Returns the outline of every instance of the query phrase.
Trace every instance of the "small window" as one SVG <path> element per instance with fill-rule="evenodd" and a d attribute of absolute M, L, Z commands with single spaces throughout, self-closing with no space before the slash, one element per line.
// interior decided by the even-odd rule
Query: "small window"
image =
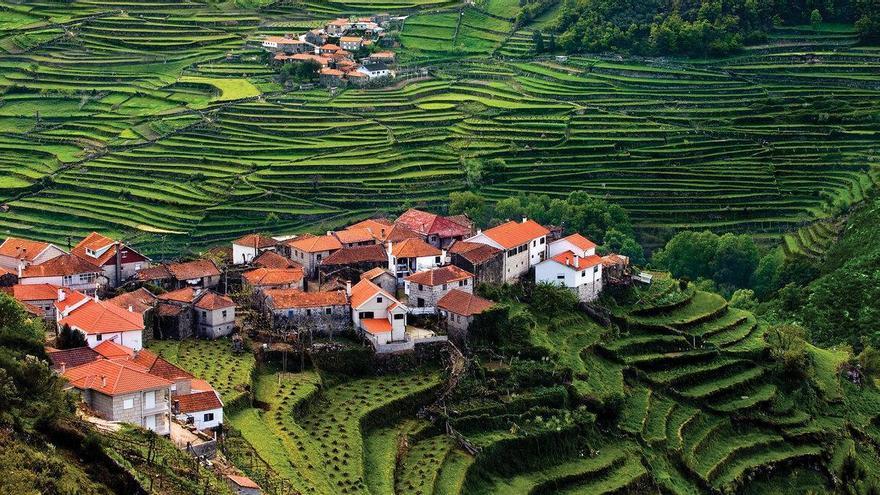
<path fill-rule="evenodd" d="M 207 315 L 206 311 L 202 311 L 202 318 L 205 319 L 206 319 Z"/>
<path fill-rule="evenodd" d="M 321 254 L 317 254 L 316 259 L 317 261 L 321 261 L 322 257 L 322 255 Z"/>
<path fill-rule="evenodd" d="M 325 314 L 329 315 L 332 314 L 332 309 L 328 307 L 329 308 L 325 308 Z"/>
<path fill-rule="evenodd" d="M 599 269 L 598 265 L 594 267 L 593 272 L 593 273 L 597 273 Z"/>
<path fill-rule="evenodd" d="M 123 409 L 130 409 L 134 407 L 134 400 L 131 398 L 127 399 L 124 399 L 123 404 Z"/>
<path fill-rule="evenodd" d="M 418 284 L 418 290 L 423 292 L 424 288 L 423 284 Z"/>
<path fill-rule="evenodd" d="M 584 276 L 586 275 L 586 271 L 584 271 L 586 270 L 582 271 L 581 275 Z"/>
<path fill-rule="evenodd" d="M 557 279 L 560 280 L 564 280 L 565 278 L 564 274 L 559 274 L 558 276 L 557 274 Z"/>
<path fill-rule="evenodd" d="M 445 290 L 443 291 L 447 290 L 448 286 L 447 288 L 447 284 L 443 284 L 442 286 L 442 290 Z"/>
<path fill-rule="evenodd" d="M 227 317 L 227 310 L 223 310 L 222 313 L 222 317 L 225 318 Z"/>
<path fill-rule="evenodd" d="M 288 317 L 292 317 L 293 315 L 293 310 L 289 309 L 287 312 Z"/>
<path fill-rule="evenodd" d="M 99 342 L 103 340 L 103 334 L 97 334 L 96 337 L 96 341 L 100 341 Z"/>
<path fill-rule="evenodd" d="M 312 312 L 312 310 L 310 309 L 306 309 L 306 314 L 307 316 L 311 316 Z"/>
<path fill-rule="evenodd" d="M 376 302 L 378 303 L 382 303 L 383 301 L 383 297 L 379 296 L 376 298 Z"/>
<path fill-rule="evenodd" d="M 533 247 L 536 247 L 537 245 L 537 240 L 533 240 Z"/>
<path fill-rule="evenodd" d="M 517 252 L 516 249 L 512 249 L 507 251 L 507 255 L 508 257 L 512 257 L 516 255 Z"/>
<path fill-rule="evenodd" d="M 212 413 L 205 413 L 203 416 L 203 421 L 207 422 L 209 421 L 213 421 L 214 419 L 214 414 Z"/>
<path fill-rule="evenodd" d="M 400 320 L 404 319 L 405 315 L 403 314 L 395 314 L 394 316 L 394 320 Z"/>
<path fill-rule="evenodd" d="M 541 238 L 540 239 L 540 244 L 545 244 L 545 238 L 543 237 Z"/>
<path fill-rule="evenodd" d="M 435 257 L 435 262 L 436 264 L 440 264 L 441 260 L 442 259 L 438 256 L 439 257 Z"/>

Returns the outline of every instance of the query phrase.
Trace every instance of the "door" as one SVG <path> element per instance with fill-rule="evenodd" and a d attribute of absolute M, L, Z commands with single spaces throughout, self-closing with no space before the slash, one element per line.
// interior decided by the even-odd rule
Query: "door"
<path fill-rule="evenodd" d="M 145 425 L 144 425 L 146 429 L 154 431 L 156 430 L 156 417 L 155 415 L 151 415 L 146 417 L 145 418 Z"/>
<path fill-rule="evenodd" d="M 144 409 L 150 409 L 155 407 L 156 403 L 155 398 L 156 400 L 156 395 L 155 391 L 149 391 L 144 394 Z"/>

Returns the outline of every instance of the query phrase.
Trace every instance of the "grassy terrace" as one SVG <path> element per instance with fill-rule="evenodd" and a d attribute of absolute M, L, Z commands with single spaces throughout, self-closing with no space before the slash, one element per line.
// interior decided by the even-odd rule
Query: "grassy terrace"
<path fill-rule="evenodd" d="M 49 1 L 8 7 L 16 13 L 0 25 L 0 149 L 8 151 L 0 163 L 0 199 L 12 207 L 0 217 L 0 228 L 8 233 L 58 241 L 96 229 L 121 233 L 152 254 L 169 254 L 226 240 L 256 228 L 290 232 L 325 229 L 358 214 L 397 209 L 406 201 L 434 206 L 463 185 L 459 157 L 503 158 L 509 166 L 501 178 L 482 192 L 492 199 L 525 191 L 562 195 L 579 188 L 625 206 L 643 231 L 684 226 L 752 232 L 768 238 L 786 233 L 786 250 L 818 256 L 833 236 L 833 227 L 811 222 L 862 198 L 877 183 L 876 157 L 878 88 L 871 82 L 878 65 L 870 50 L 853 46 L 853 33 L 836 29 L 819 32 L 782 31 L 763 46 L 723 60 L 665 63 L 573 57 L 566 63 L 527 60 L 532 27 L 510 33 L 519 4 L 506 0 L 486 0 L 459 11 L 443 1 L 396 0 L 388 2 L 305 2 L 300 10 L 283 3 L 248 12 L 210 8 L 204 3 L 72 2 L 62 10 Z M 308 27 L 344 12 L 366 12 L 375 9 L 410 13 L 413 8 L 439 9 L 408 16 L 401 35 L 406 63 L 432 62 L 436 78 L 388 90 L 348 90 L 333 98 L 321 90 L 283 94 L 243 39 Z M 62 21 L 74 37 L 47 25 Z M 508 59 L 486 59 L 492 52 Z"/>

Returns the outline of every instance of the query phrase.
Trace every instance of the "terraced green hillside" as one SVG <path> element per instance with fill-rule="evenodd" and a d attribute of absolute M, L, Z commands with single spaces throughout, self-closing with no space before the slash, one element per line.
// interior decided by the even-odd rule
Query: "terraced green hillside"
<path fill-rule="evenodd" d="M 582 189 L 626 207 L 641 231 L 681 227 L 753 232 L 775 238 L 862 198 L 876 183 L 879 52 L 873 47 L 856 46 L 853 32 L 784 29 L 767 42 L 728 59 L 685 62 L 572 57 L 567 63 L 528 60 L 529 25 L 514 34 L 510 20 L 518 7 L 502 0 L 482 2 L 462 10 L 446 2 L 318 2 L 269 4 L 261 10 L 236 11 L 199 2 L 45 1 L 0 4 L 0 130 L 0 201 L 10 207 L 0 215 L 0 229 L 9 234 L 59 241 L 97 229 L 122 236 L 153 254 L 176 254 L 186 247 L 200 247 L 255 230 L 290 232 L 323 228 L 380 210 L 397 211 L 406 203 L 439 206 L 449 192 L 462 189 L 461 157 L 505 158 L 507 173 L 482 193 L 495 199 L 526 191 L 559 195 Z M 312 27 L 336 15 L 375 10 L 406 14 L 399 50 L 409 66 L 430 65 L 432 78 L 385 90 L 350 90 L 332 98 L 323 90 L 283 92 L 247 40 Z"/>

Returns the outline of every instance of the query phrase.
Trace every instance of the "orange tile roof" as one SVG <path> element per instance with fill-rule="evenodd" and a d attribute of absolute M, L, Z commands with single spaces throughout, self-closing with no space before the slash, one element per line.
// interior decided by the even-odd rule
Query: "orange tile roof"
<path fill-rule="evenodd" d="M 361 263 L 380 263 L 387 264 L 388 258 L 384 246 L 375 244 L 363 246 L 345 247 L 329 255 L 321 261 L 321 265 L 327 266 L 334 265 L 345 265 Z"/>
<path fill-rule="evenodd" d="M 73 368 L 99 359 L 101 355 L 91 348 L 87 346 L 62 350 L 56 349 L 47 349 L 47 354 L 52 364 L 52 369 L 59 370 L 63 367 L 66 369 Z"/>
<path fill-rule="evenodd" d="M 351 304 L 352 308 L 357 308 L 378 293 L 388 294 L 381 289 L 381 288 L 370 281 L 362 278 L 358 283 L 353 286 L 351 292 Z"/>
<path fill-rule="evenodd" d="M 341 49 L 342 48 L 337 45 L 329 43 L 322 45 L 319 50 L 325 51 L 323 50 L 330 51 L 337 51 Z"/>
<path fill-rule="evenodd" d="M 341 76 L 345 74 L 341 71 L 336 69 L 324 68 L 320 70 L 320 74 L 322 75 L 335 76 Z"/>
<path fill-rule="evenodd" d="M 156 303 L 157 297 L 145 288 L 140 288 L 134 291 L 125 293 L 108 300 L 109 302 L 114 304 L 123 309 L 127 310 L 130 306 L 137 312 L 142 314 L 152 308 Z"/>
<path fill-rule="evenodd" d="M 182 395 L 174 395 L 173 400 L 178 402 L 178 411 L 185 414 L 190 413 L 206 411 L 214 409 L 221 409 L 223 406 L 215 391 L 205 391 Z"/>
<path fill-rule="evenodd" d="M 194 306 L 197 308 L 210 311 L 234 307 L 236 306 L 234 301 L 230 298 L 209 290 L 199 296 Z"/>
<path fill-rule="evenodd" d="M 285 44 L 298 44 L 303 42 L 298 41 L 300 40 L 279 36 L 268 36 L 262 40 L 265 42 L 269 42 Z"/>
<path fill-rule="evenodd" d="M 157 299 L 161 301 L 170 301 L 186 303 L 190 303 L 194 300 L 196 293 L 195 289 L 191 287 L 186 287 L 161 294 L 157 296 Z"/>
<path fill-rule="evenodd" d="M 179 281 L 183 281 L 188 280 L 212 276 L 218 276 L 222 273 L 213 261 L 206 259 L 199 259 L 197 260 L 180 263 L 171 263 L 166 266 L 171 275 Z"/>
<path fill-rule="evenodd" d="M 156 314 L 161 317 L 174 317 L 188 310 L 188 308 L 182 306 L 166 303 L 160 302 L 156 308 Z"/>
<path fill-rule="evenodd" d="M 302 268 L 257 268 L 257 269 L 242 273 L 243 280 L 252 286 L 256 287 L 263 286 L 298 284 L 304 279 L 304 272 Z"/>
<path fill-rule="evenodd" d="M 303 266 L 281 255 L 274 251 L 265 251 L 252 260 L 252 265 L 268 268 L 301 268 Z"/>
<path fill-rule="evenodd" d="M 134 353 L 132 349 L 109 340 L 102 342 L 93 348 L 99 355 L 106 359 L 120 359 L 118 358 L 127 359 L 133 357 Z"/>
<path fill-rule="evenodd" d="M 392 324 L 387 318 L 372 318 L 370 319 L 361 319 L 360 324 L 366 332 L 374 335 L 383 334 L 392 332 Z"/>
<path fill-rule="evenodd" d="M 284 57 L 294 60 L 301 61 L 312 60 L 318 63 L 323 66 L 327 66 L 330 60 L 329 58 L 313 54 L 295 54 L 289 57 Z"/>
<path fill-rule="evenodd" d="M 346 229 L 341 231 L 333 232 L 333 235 L 343 244 L 347 244 L 367 242 L 375 241 L 376 237 L 370 229 L 364 228 L 355 228 L 349 227 Z"/>
<path fill-rule="evenodd" d="M 527 220 L 523 222 L 510 221 L 487 230 L 482 233 L 506 249 L 510 249 L 527 243 L 537 238 L 548 235 L 549 230 L 537 223 L 531 220 Z"/>
<path fill-rule="evenodd" d="M 346 18 L 338 18 L 334 20 L 329 22 L 328 25 L 335 25 L 340 26 L 350 24 L 352 23 Z"/>
<path fill-rule="evenodd" d="M 51 245 L 45 242 L 9 237 L 0 246 L 0 255 L 11 257 L 27 261 L 31 261 Z"/>
<path fill-rule="evenodd" d="M 602 259 L 599 255 L 594 255 L 583 257 L 577 257 L 577 266 L 575 266 L 575 262 L 576 254 L 570 251 L 565 251 L 567 252 L 560 253 L 552 257 L 551 259 L 561 264 L 578 270 L 582 270 L 588 268 L 598 265 L 602 263 Z"/>
<path fill-rule="evenodd" d="M 438 301 L 437 306 L 442 309 L 459 315 L 470 316 L 481 313 L 495 305 L 495 303 L 480 297 L 457 289 L 453 289 L 446 294 Z"/>
<path fill-rule="evenodd" d="M 351 36 L 342 36 L 344 37 L 340 37 L 340 42 L 358 42 L 363 41 L 363 37 Z"/>
<path fill-rule="evenodd" d="M 346 230 L 357 229 L 365 229 L 370 230 L 374 237 L 381 239 L 384 237 L 384 233 L 389 230 L 393 223 L 385 218 L 377 218 L 375 219 L 367 219 L 356 223 L 346 227 Z"/>
<path fill-rule="evenodd" d="M 619 266 L 617 265 L 625 266 L 629 264 L 629 257 L 621 255 L 614 253 L 610 254 L 602 257 L 601 259 L 603 266 Z"/>
<path fill-rule="evenodd" d="M 172 381 L 188 379 L 192 379 L 193 375 L 182 369 L 172 364 L 161 357 L 146 349 L 142 349 L 135 352 L 130 361 L 143 367 L 151 374 Z"/>
<path fill-rule="evenodd" d="M 411 258 L 418 257 L 439 256 L 443 253 L 439 249 L 418 238 L 410 238 L 392 244 L 392 254 L 397 258 Z"/>
<path fill-rule="evenodd" d="M 238 486 L 244 488 L 257 489 L 258 491 L 261 487 L 249 478 L 245 476 L 227 475 L 227 478 L 234 482 Z"/>
<path fill-rule="evenodd" d="M 99 266 L 103 266 L 112 260 L 116 256 L 117 250 L 117 241 L 102 235 L 96 232 L 92 232 L 75 246 L 71 251 L 72 254 L 88 262 Z M 127 256 L 125 252 L 129 251 L 136 254 L 138 258 L 144 257 L 135 251 L 129 246 L 123 244 L 119 244 L 123 248 L 122 253 L 123 257 Z M 95 252 L 102 251 L 100 255 L 96 257 L 89 254 L 86 250 L 91 250 Z"/>
<path fill-rule="evenodd" d="M 445 217 L 421 210 L 414 209 L 410 209 L 399 216 L 395 223 L 402 224 L 409 228 L 409 229 L 422 235 L 437 235 L 441 237 L 450 237 L 465 236 L 470 234 L 470 229 Z"/>
<path fill-rule="evenodd" d="M 166 265 L 157 265 L 159 266 L 150 267 L 140 270 L 137 274 L 138 279 L 148 281 L 168 279 L 173 277 L 171 273 Z"/>
<path fill-rule="evenodd" d="M 345 291 L 331 291 L 305 292 L 295 289 L 269 289 L 264 292 L 274 309 L 308 308 L 346 305 L 348 301 Z"/>
<path fill-rule="evenodd" d="M 144 330 L 143 318 L 140 313 L 130 312 L 106 301 L 98 301 L 91 299 L 69 313 L 67 317 L 59 320 L 59 325 L 68 325 L 72 328 L 76 328 L 89 335 L 118 332 L 133 331 L 140 331 Z"/>
<path fill-rule="evenodd" d="M 408 276 L 406 280 L 412 283 L 421 284 L 431 286 L 436 286 L 467 279 L 473 278 L 473 274 L 454 265 L 448 265 L 441 267 L 435 268 L 415 273 Z"/>
<path fill-rule="evenodd" d="M 90 298 L 86 295 L 78 291 L 72 290 L 68 288 L 61 288 L 60 290 L 64 296 L 64 300 L 57 300 L 54 304 L 56 310 L 63 312 L 67 310 L 67 308 L 75 307 L 82 302 Z"/>
<path fill-rule="evenodd" d="M 67 370 L 63 375 L 69 382 L 73 386 L 80 389 L 91 389 L 110 396 L 125 394 L 153 389 L 170 387 L 172 382 L 144 371 L 138 366 L 128 362 L 103 359 L 99 359 Z"/>
<path fill-rule="evenodd" d="M 379 58 L 392 59 L 395 57 L 395 53 L 391 51 L 378 51 L 380 52 L 371 53 L 370 58 Z"/>
<path fill-rule="evenodd" d="M 22 278 L 67 276 L 81 274 L 102 272 L 101 268 L 74 255 L 66 254 L 52 259 L 37 265 L 31 265 L 25 268 L 22 272 Z"/>
<path fill-rule="evenodd" d="M 451 254 L 458 254 L 473 264 L 480 264 L 492 258 L 503 251 L 495 247 L 486 244 L 464 241 L 457 241 L 451 245 L 448 251 Z"/>
<path fill-rule="evenodd" d="M 393 275 L 385 269 L 380 267 L 371 269 L 365 272 L 360 275 L 360 279 L 366 279 L 371 281 L 377 277 L 383 274 L 387 274 L 393 277 Z"/>
<path fill-rule="evenodd" d="M 578 248 L 585 251 L 587 250 L 596 248 L 597 245 L 595 243 L 578 233 L 575 233 L 561 239 L 567 241 Z"/>
<path fill-rule="evenodd" d="M 4 288 L 6 292 L 10 293 L 12 297 L 22 302 L 35 301 L 46 301 L 50 300 L 54 301 L 58 299 L 58 293 L 59 287 L 51 284 L 17 284 L 7 288 Z"/>
<path fill-rule="evenodd" d="M 277 243 L 274 239 L 258 234 L 249 234 L 233 241 L 233 244 L 251 248 L 255 247 L 258 249 L 266 248 L 275 246 Z"/>
<path fill-rule="evenodd" d="M 336 250 L 341 248 L 342 246 L 338 239 L 331 235 L 324 235 L 322 236 L 313 236 L 302 238 L 298 238 L 288 242 L 289 246 L 304 252 L 311 253 Z"/>

